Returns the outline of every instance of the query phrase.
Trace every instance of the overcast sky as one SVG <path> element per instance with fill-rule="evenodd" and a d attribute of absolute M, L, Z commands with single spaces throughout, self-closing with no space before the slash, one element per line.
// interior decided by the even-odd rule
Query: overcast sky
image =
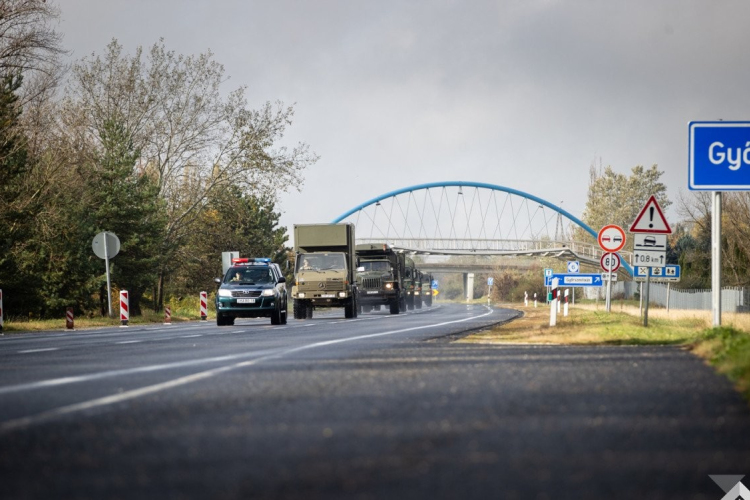
<path fill-rule="evenodd" d="M 687 189 L 687 123 L 692 120 L 750 120 L 750 2 L 714 0 L 471 1 L 371 0 L 58 0 L 63 13 L 60 28 L 72 61 L 102 50 L 115 37 L 131 53 L 138 45 L 149 47 L 162 36 L 168 48 L 187 55 L 211 50 L 230 76 L 226 91 L 245 85 L 253 108 L 276 99 L 295 106 L 296 114 L 287 139 L 308 143 L 321 160 L 306 172 L 303 190 L 281 196 L 282 224 L 328 222 L 358 204 L 386 192 L 420 183 L 458 180 L 498 184 L 539 196 L 581 217 L 586 201 L 589 166 L 596 161 L 627 174 L 633 166 L 658 164 L 672 200 Z"/>

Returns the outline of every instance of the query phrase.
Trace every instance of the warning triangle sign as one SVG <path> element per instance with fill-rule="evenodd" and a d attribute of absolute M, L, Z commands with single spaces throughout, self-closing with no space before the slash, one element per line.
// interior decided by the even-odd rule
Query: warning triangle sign
<path fill-rule="evenodd" d="M 671 234 L 672 231 L 654 195 L 652 195 L 643 208 L 630 227 L 628 232 L 635 233 L 644 233 Z"/>

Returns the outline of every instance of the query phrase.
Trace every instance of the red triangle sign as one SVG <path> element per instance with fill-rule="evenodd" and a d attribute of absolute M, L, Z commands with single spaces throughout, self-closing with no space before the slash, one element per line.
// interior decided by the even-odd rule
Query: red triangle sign
<path fill-rule="evenodd" d="M 643 208 L 630 227 L 628 232 L 635 233 L 644 233 L 671 234 L 672 231 L 654 195 L 652 195 Z"/>

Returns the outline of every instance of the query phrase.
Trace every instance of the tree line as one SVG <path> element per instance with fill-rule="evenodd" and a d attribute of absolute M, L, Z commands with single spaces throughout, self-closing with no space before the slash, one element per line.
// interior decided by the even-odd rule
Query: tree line
<path fill-rule="evenodd" d="M 248 104 L 243 86 L 226 93 L 224 68 L 209 52 L 186 56 L 167 49 L 163 40 L 129 55 L 116 39 L 98 53 L 65 66 L 59 61 L 66 53 L 53 26 L 61 11 L 51 3 L 35 0 L 8 0 L 0 8 L 0 288 L 4 290 L 5 310 L 11 315 L 58 316 L 70 305 L 79 313 L 97 314 L 107 309 L 104 263 L 93 254 L 91 244 L 96 233 L 113 231 L 121 240 L 121 252 L 111 261 L 113 287 L 129 290 L 132 314 L 139 314 L 141 304 L 160 310 L 169 297 L 186 295 L 210 287 L 220 268 L 220 252 L 232 249 L 247 255 L 271 256 L 280 263 L 287 259 L 286 229 L 279 226 L 278 193 L 301 188 L 303 171 L 318 159 L 305 143 L 285 146 L 283 138 L 294 117 L 294 107 L 271 101 L 254 110 Z"/>

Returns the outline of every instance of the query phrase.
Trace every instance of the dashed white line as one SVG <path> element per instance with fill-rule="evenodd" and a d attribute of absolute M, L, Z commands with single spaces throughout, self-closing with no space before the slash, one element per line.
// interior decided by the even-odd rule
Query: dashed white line
<path fill-rule="evenodd" d="M 56 351 L 60 348 L 39 348 L 37 349 L 31 349 L 18 351 L 19 354 L 35 353 L 42 352 Z"/>
<path fill-rule="evenodd" d="M 191 338 L 200 337 L 203 335 L 199 334 L 194 334 L 196 335 L 192 335 L 180 336 L 180 338 Z"/>
<path fill-rule="evenodd" d="M 117 344 L 129 344 L 140 343 L 143 341 L 141 340 L 127 340 L 125 341 L 121 341 L 115 343 Z"/>

